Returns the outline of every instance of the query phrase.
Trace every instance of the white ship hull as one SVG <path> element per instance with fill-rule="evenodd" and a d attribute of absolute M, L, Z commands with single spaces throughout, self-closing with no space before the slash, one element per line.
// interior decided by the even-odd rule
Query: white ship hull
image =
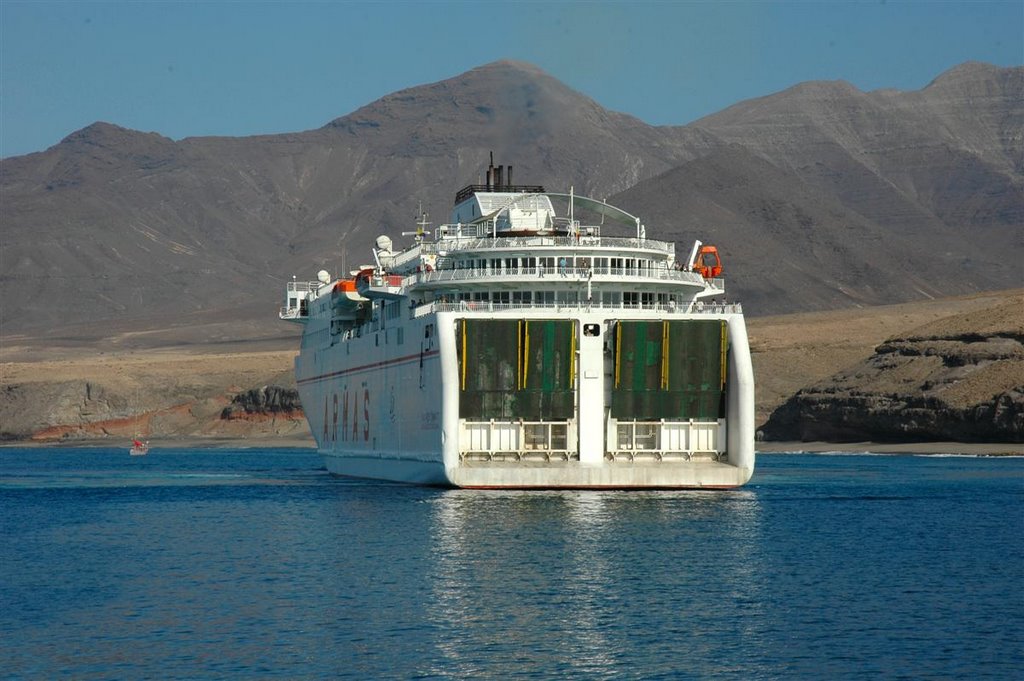
<path fill-rule="evenodd" d="M 418 484 L 472 488 L 730 488 L 745 484 L 752 475 L 754 459 L 753 378 L 742 315 L 648 315 L 650 320 L 723 320 L 729 329 L 728 416 L 719 423 L 681 424 L 685 438 L 673 447 L 616 452 L 615 442 L 608 442 L 608 406 L 603 402 L 607 386 L 597 384 L 609 379 L 603 351 L 589 379 L 582 355 L 576 412 L 567 425 L 577 446 L 573 453 L 526 449 L 514 432 L 507 442 L 492 442 L 486 451 L 478 449 L 459 414 L 460 399 L 456 334 L 457 321 L 467 318 L 551 319 L 556 311 L 564 320 L 571 312 L 577 326 L 626 318 L 643 319 L 637 312 L 602 310 L 595 311 L 519 310 L 484 314 L 445 312 L 423 315 L 353 339 L 345 346 L 299 356 L 296 360 L 297 379 L 308 421 L 328 470 L 334 474 Z M 515 421 L 496 424 L 507 432 L 517 430 Z M 711 439 L 699 440 L 711 426 Z M 423 338 L 429 325 L 433 336 Z"/>
<path fill-rule="evenodd" d="M 296 376 L 304 411 L 329 472 L 341 475 L 429 485 L 483 488 L 730 488 L 746 484 L 754 470 L 754 387 L 745 323 L 739 306 L 703 302 L 724 292 L 716 249 L 696 244 L 685 267 L 675 259 L 673 244 L 647 239 L 639 220 L 600 201 L 543 192 L 543 188 L 499 186 L 491 187 L 491 169 L 487 186 L 471 185 L 458 193 L 452 220 L 428 240 L 419 229 L 414 246 L 393 254 L 390 239 L 380 236 L 374 254 L 377 265 L 355 271 L 351 279 L 334 282 L 322 271 L 318 282 L 289 284 L 281 318 L 305 324 Z M 584 227 L 573 215 L 577 207 L 636 224 L 637 238 L 601 238 L 599 226 Z M 568 218 L 557 217 L 552 201 L 569 199 Z"/>

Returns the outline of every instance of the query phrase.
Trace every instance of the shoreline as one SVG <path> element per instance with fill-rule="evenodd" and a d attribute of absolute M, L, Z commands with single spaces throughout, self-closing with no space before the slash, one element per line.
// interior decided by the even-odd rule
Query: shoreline
<path fill-rule="evenodd" d="M 176 438 L 151 438 L 147 439 L 150 450 L 167 449 L 307 449 L 316 450 L 316 443 L 312 438 L 292 437 L 219 438 L 215 437 L 187 437 Z M 30 440 L 0 442 L 0 450 L 7 448 L 93 448 L 126 449 L 131 446 L 131 438 L 112 438 L 104 439 L 86 438 L 50 441 Z"/>
<path fill-rule="evenodd" d="M 824 454 L 842 453 L 855 454 L 865 453 L 880 454 L 947 455 L 982 456 L 1024 456 L 1024 443 L 922 442 L 899 443 L 857 442 L 828 443 L 828 442 L 773 441 L 755 443 L 756 454 L 797 453 Z"/>
<path fill-rule="evenodd" d="M 991 456 L 1024 456 L 1024 443 L 978 443 L 944 442 L 880 443 L 871 441 L 832 443 L 826 442 L 772 441 L 756 443 L 755 447 L 757 455 L 767 455 L 783 453 L 834 454 L 838 453 L 859 454 L 865 453 L 880 454 Z M 316 450 L 316 442 L 310 437 L 264 437 L 242 438 L 182 437 L 178 438 L 150 438 L 149 443 L 151 450 L 166 449 L 305 449 Z M 118 438 L 104 439 L 79 439 L 55 441 L 10 441 L 0 442 L 0 450 L 7 448 L 128 448 L 131 440 Z"/>

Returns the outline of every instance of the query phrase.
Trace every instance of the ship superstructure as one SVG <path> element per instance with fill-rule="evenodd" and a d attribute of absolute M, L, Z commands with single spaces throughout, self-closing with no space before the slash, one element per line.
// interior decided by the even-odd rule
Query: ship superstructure
<path fill-rule="evenodd" d="M 602 201 L 512 184 L 491 164 L 484 184 L 467 186 L 457 193 L 450 221 L 433 229 L 421 221 L 408 247 L 397 251 L 389 236 L 376 238 L 372 263 L 338 280 L 321 271 L 316 282 L 289 282 L 281 318 L 305 325 L 295 372 L 303 407 L 328 469 L 337 474 L 427 484 L 477 488 L 729 488 L 747 483 L 754 469 L 754 380 L 741 306 L 713 301 L 725 293 L 716 249 L 695 243 L 685 262 L 677 259 L 673 243 L 648 238 L 640 219 Z M 604 236 L 601 229 L 613 222 L 629 225 L 631 236 Z"/>

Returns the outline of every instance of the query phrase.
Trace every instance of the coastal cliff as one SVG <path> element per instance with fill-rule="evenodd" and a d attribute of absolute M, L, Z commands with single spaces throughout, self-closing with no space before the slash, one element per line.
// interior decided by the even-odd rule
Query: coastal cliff
<path fill-rule="evenodd" d="M 765 439 L 839 442 L 871 440 L 881 442 L 929 441 L 946 440 L 965 442 L 1024 442 L 1024 296 L 1018 295 L 994 307 L 942 319 L 892 337 L 877 346 L 871 356 L 819 382 L 802 389 L 774 411 L 761 430 Z"/>
<path fill-rule="evenodd" d="M 294 351 L 217 353 L 156 351 L 101 355 L 68 348 L 55 359 L 3 363 L 4 386 L 0 386 L 0 442 L 115 442 L 137 437 L 161 441 L 204 439 L 242 443 L 251 439 L 291 439 L 312 443 L 291 372 L 287 369 Z"/>
<path fill-rule="evenodd" d="M 266 385 L 259 388 L 249 389 L 234 396 L 230 404 L 222 410 L 220 417 L 223 420 L 246 419 L 265 419 L 280 415 L 293 418 L 303 418 L 302 406 L 297 390 L 274 385 Z"/>

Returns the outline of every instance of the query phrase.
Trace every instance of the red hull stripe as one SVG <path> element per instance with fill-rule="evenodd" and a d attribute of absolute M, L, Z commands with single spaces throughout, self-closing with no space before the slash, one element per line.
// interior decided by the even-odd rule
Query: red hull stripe
<path fill-rule="evenodd" d="M 302 384 L 320 381 L 348 375 L 360 372 L 404 364 L 420 360 L 421 354 L 417 353 L 411 355 L 354 367 L 347 369 L 320 375 L 297 380 L 297 383 Z M 439 350 L 433 350 L 422 353 L 422 358 L 427 359 L 439 356 Z"/>

